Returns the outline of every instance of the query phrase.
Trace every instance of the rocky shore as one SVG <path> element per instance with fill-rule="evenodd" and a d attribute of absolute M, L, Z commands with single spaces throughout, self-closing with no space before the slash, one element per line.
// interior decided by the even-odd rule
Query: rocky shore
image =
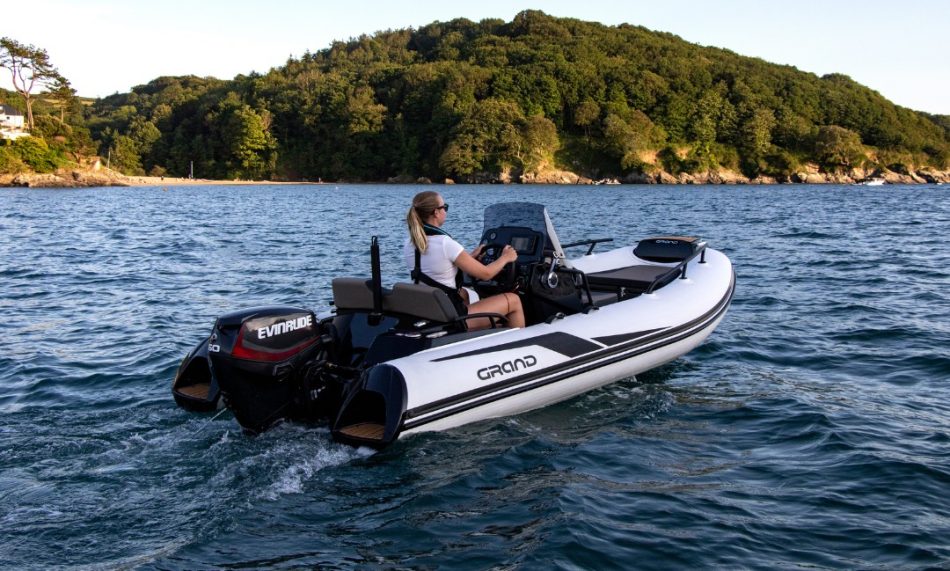
<path fill-rule="evenodd" d="M 804 184 L 858 184 L 874 180 L 882 180 L 888 184 L 950 184 L 950 172 L 927 168 L 905 173 L 897 173 L 886 169 L 874 170 L 856 169 L 843 173 L 823 173 L 815 166 L 810 166 L 787 177 L 760 176 L 752 179 L 730 170 L 717 170 L 700 173 L 674 175 L 664 171 L 628 174 L 621 179 L 607 178 L 596 179 L 565 170 L 547 169 L 534 173 L 478 173 L 464 180 L 445 179 L 444 183 L 515 184 L 593 185 L 600 184 L 721 184 L 744 185 L 800 183 Z M 265 184 L 305 184 L 309 182 L 215 180 L 162 177 L 128 176 L 104 168 L 94 169 L 66 169 L 49 174 L 27 173 L 0 175 L 0 187 L 57 188 L 72 188 L 114 186 L 242 185 Z M 392 184 L 426 184 L 434 182 L 424 177 L 399 176 L 385 181 Z"/>
<path fill-rule="evenodd" d="M 25 173 L 0 175 L 0 187 L 58 188 L 72 188 L 110 186 L 131 186 L 126 176 L 106 169 L 75 169 L 71 170 L 61 170 L 54 173 Z"/>
<path fill-rule="evenodd" d="M 888 184 L 937 184 L 950 183 L 950 171 L 942 171 L 926 168 L 906 173 L 899 173 L 884 169 L 867 170 L 863 169 L 855 169 L 842 173 L 821 173 L 817 167 L 809 167 L 786 177 L 759 176 L 751 179 L 739 173 L 727 170 L 719 170 L 693 174 L 683 173 L 677 176 L 664 172 L 653 174 L 631 174 L 624 178 L 623 182 L 635 184 L 782 184 L 790 183 L 811 184 L 858 184 L 873 181 L 883 181 Z"/>
<path fill-rule="evenodd" d="M 494 173 L 478 173 L 469 180 L 459 180 L 454 182 L 508 184 L 516 183 L 527 184 L 682 184 L 728 184 L 732 185 L 785 184 L 789 183 L 810 184 L 857 184 L 873 181 L 883 181 L 888 184 L 939 184 L 950 183 L 950 171 L 940 171 L 929 167 L 906 173 L 899 173 L 884 169 L 852 169 L 848 172 L 836 173 L 821 172 L 816 165 L 808 165 L 801 171 L 786 177 L 762 176 L 751 178 L 727 169 L 712 170 L 699 173 L 681 173 L 676 175 L 660 170 L 648 173 L 632 173 L 620 178 L 606 178 L 596 179 L 565 170 L 547 169 L 535 173 L 513 174 L 509 172 Z M 403 182 L 392 179 L 388 182 Z"/>

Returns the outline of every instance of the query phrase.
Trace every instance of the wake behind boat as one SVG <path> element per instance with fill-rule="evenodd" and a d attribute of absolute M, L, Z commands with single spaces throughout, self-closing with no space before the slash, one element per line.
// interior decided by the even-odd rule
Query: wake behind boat
<path fill-rule="evenodd" d="M 327 424 L 338 442 L 382 448 L 404 435 L 445 429 L 546 406 L 672 361 L 704 342 L 723 318 L 734 294 L 735 278 L 730 260 L 695 237 L 661 236 L 601 253 L 593 253 L 595 246 L 611 239 L 594 239 L 561 245 L 544 205 L 529 203 L 503 203 L 486 208 L 483 236 L 485 263 L 491 263 L 508 244 L 518 252 L 518 259 L 492 280 L 469 283 L 483 297 L 511 290 L 520 296 L 527 320 L 524 328 L 507 328 L 503 316 L 490 314 L 492 328 L 472 331 L 465 324 L 486 314 L 460 316 L 444 291 L 416 283 L 397 283 L 386 289 L 381 284 L 378 244 L 372 241 L 372 278 L 337 278 L 332 281 L 334 310 L 319 316 L 306 309 L 278 306 L 242 310 L 219 317 L 210 334 L 182 361 L 172 389 L 179 406 L 197 411 L 228 407 L 245 430 L 257 433 L 283 421 Z M 565 249 L 587 246 L 585 255 L 567 259 Z"/>

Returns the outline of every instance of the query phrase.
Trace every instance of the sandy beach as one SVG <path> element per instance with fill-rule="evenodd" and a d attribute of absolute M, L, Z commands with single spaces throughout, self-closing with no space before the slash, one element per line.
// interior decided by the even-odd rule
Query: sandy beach
<path fill-rule="evenodd" d="M 239 180 L 217 180 L 168 177 L 127 176 L 122 179 L 129 186 L 200 186 L 223 185 L 300 185 L 307 184 L 311 185 L 326 184 L 321 182 L 298 181 L 300 182 L 282 181 L 278 182 L 265 180 L 261 181 Z"/>
<path fill-rule="evenodd" d="M 52 173 L 27 173 L 0 175 L 0 187 L 59 188 L 71 188 L 109 186 L 149 187 L 232 185 L 276 185 L 327 184 L 322 182 L 299 181 L 295 182 L 282 181 L 278 182 L 270 181 L 190 179 L 186 177 L 169 177 L 127 176 L 108 169 L 65 169 Z"/>

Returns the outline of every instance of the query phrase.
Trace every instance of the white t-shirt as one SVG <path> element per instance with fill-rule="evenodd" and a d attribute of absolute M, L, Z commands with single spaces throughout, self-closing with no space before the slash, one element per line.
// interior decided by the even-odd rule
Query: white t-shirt
<path fill-rule="evenodd" d="M 427 236 L 428 246 L 426 252 L 421 255 L 420 264 L 421 271 L 436 281 L 450 288 L 456 288 L 455 280 L 458 269 L 453 263 L 464 249 L 458 242 L 446 235 Z M 404 245 L 404 259 L 410 272 L 415 268 L 415 247 L 411 240 L 407 239 Z"/>

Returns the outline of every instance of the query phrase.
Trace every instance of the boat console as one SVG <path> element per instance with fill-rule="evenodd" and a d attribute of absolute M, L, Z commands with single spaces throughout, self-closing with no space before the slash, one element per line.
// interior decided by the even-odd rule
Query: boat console
<path fill-rule="evenodd" d="M 506 266 L 493 280 L 467 282 L 483 297 L 515 290 L 521 297 L 528 324 L 544 322 L 655 291 L 685 275 L 686 263 L 700 255 L 700 263 L 704 263 L 705 243 L 694 237 L 682 236 L 660 236 L 641 240 L 623 264 L 603 269 L 591 268 L 576 260 L 580 268 L 573 267 L 564 254 L 564 248 L 587 246 L 588 250 L 581 260 L 591 255 L 597 244 L 613 241 L 609 238 L 590 239 L 561 246 L 544 205 L 529 203 L 504 203 L 488 207 L 485 212 L 485 225 L 481 239 L 483 250 L 482 263 L 489 264 L 496 260 L 506 245 L 512 246 L 518 253 L 517 261 Z"/>
<path fill-rule="evenodd" d="M 490 295 L 504 291 L 523 290 L 531 272 L 531 268 L 542 261 L 544 257 L 544 234 L 526 227 L 509 227 L 503 226 L 485 230 L 480 243 L 483 247 L 481 262 L 486 265 L 494 262 L 500 255 L 505 246 L 511 246 L 518 254 L 517 260 L 513 263 L 506 265 L 500 273 L 491 280 L 469 282 L 480 294 Z"/>
<path fill-rule="evenodd" d="M 544 236 L 539 232 L 523 227 L 502 227 L 486 230 L 480 242 L 484 246 L 482 262 L 488 264 L 494 262 L 500 254 L 504 246 L 509 245 L 518 253 L 517 264 L 538 263 L 543 257 Z"/>

